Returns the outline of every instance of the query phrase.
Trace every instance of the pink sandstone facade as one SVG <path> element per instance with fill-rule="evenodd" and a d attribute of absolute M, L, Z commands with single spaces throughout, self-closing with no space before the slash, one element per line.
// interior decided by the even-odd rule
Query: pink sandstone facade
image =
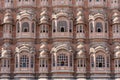
<path fill-rule="evenodd" d="M 3 80 L 60 80 L 116 80 L 120 80 L 120 0 L 0 0 L 0 79 Z"/>

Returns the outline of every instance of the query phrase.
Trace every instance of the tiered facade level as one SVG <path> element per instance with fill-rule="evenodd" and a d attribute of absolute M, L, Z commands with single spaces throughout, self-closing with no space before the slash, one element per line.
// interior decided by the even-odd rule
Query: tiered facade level
<path fill-rule="evenodd" d="M 60 79 L 67 80 L 110 80 L 114 79 L 115 80 L 120 80 L 120 0 L 0 0 L 0 58 L 0 79 L 5 80 L 13 79 L 18 80 L 56 80 Z"/>

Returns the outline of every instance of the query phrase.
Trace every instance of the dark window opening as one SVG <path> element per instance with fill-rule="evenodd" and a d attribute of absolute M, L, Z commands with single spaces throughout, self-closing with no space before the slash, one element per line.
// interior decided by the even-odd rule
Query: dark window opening
<path fill-rule="evenodd" d="M 102 30 L 100 29 L 98 29 L 97 32 L 102 32 Z"/>
<path fill-rule="evenodd" d="M 64 28 L 62 26 L 61 31 L 62 32 L 64 32 Z"/>
<path fill-rule="evenodd" d="M 28 32 L 28 30 L 26 29 L 24 29 L 24 32 Z"/>
<path fill-rule="evenodd" d="M 64 66 L 64 62 L 62 60 L 61 65 L 62 66 Z"/>
<path fill-rule="evenodd" d="M 70 32 L 72 32 L 71 28 L 69 31 Z"/>
<path fill-rule="evenodd" d="M 103 66 L 102 63 L 99 63 L 99 67 L 102 67 Z"/>
<path fill-rule="evenodd" d="M 53 31 L 54 32 L 56 32 L 55 28 Z"/>
<path fill-rule="evenodd" d="M 29 23 L 28 22 L 24 22 L 22 25 L 22 32 L 29 32 Z"/>

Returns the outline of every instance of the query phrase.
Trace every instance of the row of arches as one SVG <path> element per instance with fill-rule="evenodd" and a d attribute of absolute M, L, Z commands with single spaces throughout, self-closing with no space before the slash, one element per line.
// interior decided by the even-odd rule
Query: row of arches
<path fill-rule="evenodd" d="M 30 31 L 30 27 L 32 31 L 30 32 L 34 33 L 35 31 L 34 32 L 35 28 L 35 25 L 36 27 L 35 22 L 30 23 L 28 22 L 22 22 L 24 23 L 17 22 L 17 33 L 22 32 L 29 32 Z M 72 32 L 73 31 L 71 27 L 73 26 L 71 24 L 69 28 L 70 28 L 68 31 L 68 23 L 65 21 L 59 21 L 56 28 L 55 23 L 53 25 L 53 32 Z M 95 28 L 94 27 L 93 23 L 90 23 L 89 27 L 90 25 L 90 31 L 91 33 L 95 32 L 99 32 L 98 33 L 105 31 L 103 32 L 107 33 L 108 29 L 107 23 L 105 23 L 105 28 L 101 22 L 97 22 Z M 84 32 L 85 26 L 83 24 L 79 24 L 81 25 L 78 25 L 76 29 L 77 29 L 77 33 L 79 32 L 81 32 L 79 33 Z M 49 28 L 47 27 L 45 28 L 46 25 L 41 25 L 41 27 L 44 27 L 40 29 L 42 31 L 43 30 L 44 33 L 46 31 L 42 29 L 44 29 L 44 28 L 47 29 Z M 56 29 L 57 27 L 57 31 Z"/>
<path fill-rule="evenodd" d="M 52 54 L 51 58 L 51 62 L 52 64 L 50 65 L 49 62 L 50 62 L 48 58 L 49 57 L 45 57 L 39 58 L 39 64 L 40 72 L 44 72 L 43 68 L 44 69 L 46 70 L 44 71 L 47 71 L 49 66 L 47 65 L 49 65 L 52 67 L 52 71 L 61 71 L 63 68 L 70 71 L 74 71 L 73 70 L 75 66 L 73 65 L 76 65 L 78 72 L 83 73 L 79 71 L 81 71 L 82 68 L 82 70 L 86 70 L 87 65 L 88 67 L 87 60 L 85 57 L 78 57 L 76 60 L 76 62 L 74 61 L 75 59 L 74 60 L 74 55 L 68 51 L 61 49 L 63 50 L 58 51 L 56 54 Z M 22 69 L 26 71 L 26 70 L 30 71 L 34 71 L 35 65 L 35 54 L 33 54 L 26 52 L 21 52 L 23 53 L 16 54 L 15 57 L 15 71 L 19 71 L 18 72 L 22 70 Z M 103 71 L 110 70 L 110 54 L 108 54 L 102 51 L 100 51 L 96 53 L 90 55 L 90 67 L 91 71 L 93 70 L 97 72 L 97 69 L 102 69 Z M 3 58 L 2 60 L 1 69 L 10 68 L 11 64 L 11 62 L 9 58 L 5 58 L 5 59 Z M 116 70 L 120 69 L 120 59 L 118 58 L 116 59 L 114 59 L 114 66 Z"/>

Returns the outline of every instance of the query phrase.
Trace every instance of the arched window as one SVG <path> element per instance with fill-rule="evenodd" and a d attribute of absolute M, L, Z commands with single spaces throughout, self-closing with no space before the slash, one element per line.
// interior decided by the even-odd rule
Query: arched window
<path fill-rule="evenodd" d="M 120 68 L 120 59 L 115 59 L 115 66 L 116 68 Z"/>
<path fill-rule="evenodd" d="M 20 30 L 20 25 L 18 21 L 17 23 L 17 31 L 19 34 Z"/>
<path fill-rule="evenodd" d="M 23 24 L 22 22 L 22 32 L 29 32 L 29 23 L 28 22 L 24 22 Z"/>
<path fill-rule="evenodd" d="M 105 24 L 105 33 L 107 33 L 107 29 L 108 31 L 107 26 L 108 26 L 106 22 Z"/>
<path fill-rule="evenodd" d="M 94 57 L 92 55 L 90 59 L 91 59 L 91 67 L 94 67 Z"/>
<path fill-rule="evenodd" d="M 68 66 L 68 56 L 62 53 L 63 54 L 59 54 L 57 57 L 57 66 Z"/>
<path fill-rule="evenodd" d="M 15 60 L 16 64 L 16 68 L 18 68 L 18 59 L 17 55 Z"/>
<path fill-rule="evenodd" d="M 78 59 L 78 67 L 85 67 L 85 63 L 86 63 L 84 58 L 80 58 L 82 59 Z"/>
<path fill-rule="evenodd" d="M 32 26 L 32 33 L 34 33 L 34 27 L 35 25 L 33 21 Z"/>
<path fill-rule="evenodd" d="M 92 34 L 93 30 L 93 23 L 90 23 L 90 31 Z"/>
<path fill-rule="evenodd" d="M 84 33 L 83 26 L 84 25 L 78 25 L 77 28 L 77 33 Z"/>
<path fill-rule="evenodd" d="M 97 22 L 96 25 L 96 32 L 103 32 L 103 27 L 101 22 Z"/>
<path fill-rule="evenodd" d="M 29 58 L 26 56 L 28 55 L 24 55 L 20 57 L 20 67 L 24 68 L 29 67 Z"/>
<path fill-rule="evenodd" d="M 34 66 L 34 59 L 32 55 L 31 57 L 31 68 L 35 67 Z"/>
<path fill-rule="evenodd" d="M 58 32 L 67 32 L 67 21 L 58 21 L 57 26 Z"/>
<path fill-rule="evenodd" d="M 73 23 L 72 20 L 69 22 L 69 32 L 72 32 Z"/>
<path fill-rule="evenodd" d="M 53 21 L 52 24 L 53 30 L 52 28 L 53 32 L 56 32 L 55 28 L 56 26 L 55 25 L 55 21 Z"/>
<path fill-rule="evenodd" d="M 2 67 L 9 67 L 9 59 L 2 59 Z"/>
<path fill-rule="evenodd" d="M 65 32 L 64 27 L 61 27 L 61 32 Z"/>
<path fill-rule="evenodd" d="M 53 59 L 52 63 L 53 61 L 53 66 L 55 66 L 55 56 L 53 54 L 52 61 Z"/>
<path fill-rule="evenodd" d="M 47 67 L 47 59 L 40 59 L 40 67 Z"/>
<path fill-rule="evenodd" d="M 102 55 L 98 55 L 96 58 L 96 67 L 103 68 L 101 67 L 105 67 L 105 59 Z"/>

